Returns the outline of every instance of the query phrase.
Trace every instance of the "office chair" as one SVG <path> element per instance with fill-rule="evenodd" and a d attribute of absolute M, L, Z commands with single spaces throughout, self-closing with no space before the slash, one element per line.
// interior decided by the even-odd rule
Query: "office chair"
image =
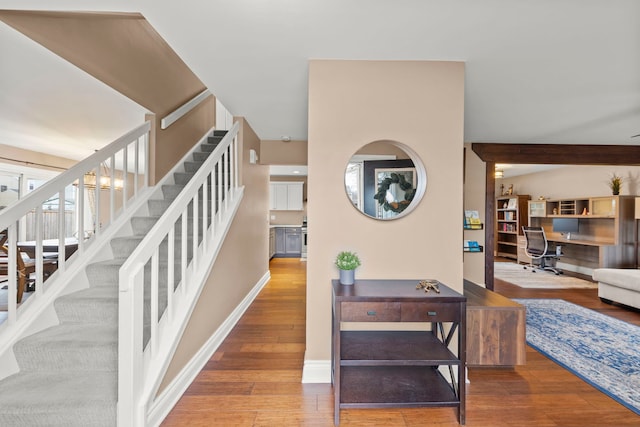
<path fill-rule="evenodd" d="M 558 275 L 563 272 L 555 267 L 555 263 L 561 255 L 553 251 L 549 252 L 548 243 L 543 227 L 531 227 L 523 226 L 522 228 L 526 241 L 525 252 L 527 256 L 531 258 L 531 262 L 529 266 L 534 273 L 537 269 L 551 271 Z M 539 260 L 539 265 L 534 265 L 534 260 Z M 523 266 L 525 270 L 528 266 Z"/>

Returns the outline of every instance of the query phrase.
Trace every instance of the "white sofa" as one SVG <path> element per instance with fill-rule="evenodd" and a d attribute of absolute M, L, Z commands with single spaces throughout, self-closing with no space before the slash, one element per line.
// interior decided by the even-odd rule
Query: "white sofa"
<path fill-rule="evenodd" d="M 598 296 L 605 302 L 615 302 L 640 309 L 640 269 L 634 269 L 600 268 L 594 270 L 592 276 L 598 283 Z"/>

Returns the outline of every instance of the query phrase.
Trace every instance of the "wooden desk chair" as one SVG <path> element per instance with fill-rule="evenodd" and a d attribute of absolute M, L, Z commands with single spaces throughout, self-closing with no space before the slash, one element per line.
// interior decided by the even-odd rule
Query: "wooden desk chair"
<path fill-rule="evenodd" d="M 21 303 L 24 291 L 26 290 L 28 284 L 33 281 L 29 276 L 36 271 L 36 260 L 27 257 L 23 257 L 23 253 L 18 250 L 17 253 L 17 279 L 18 283 L 17 296 L 17 304 Z M 0 232 L 0 275 L 9 275 L 8 250 L 6 245 L 7 235 L 6 231 Z M 53 259 L 43 259 L 43 280 L 45 280 L 54 272 L 57 267 L 57 260 Z"/>

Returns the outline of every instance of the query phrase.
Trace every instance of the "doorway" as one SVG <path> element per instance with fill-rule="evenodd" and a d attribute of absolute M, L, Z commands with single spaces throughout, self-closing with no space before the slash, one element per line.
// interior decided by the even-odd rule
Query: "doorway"
<path fill-rule="evenodd" d="M 471 147 L 474 152 L 486 164 L 485 179 L 485 216 L 486 220 L 485 229 L 485 257 L 484 261 L 485 281 L 487 289 L 494 290 L 494 255 L 495 243 L 493 237 L 495 230 L 494 221 L 487 219 L 495 217 L 495 179 L 494 172 L 496 163 L 528 164 L 567 165 L 619 165 L 640 166 L 640 146 L 602 145 L 594 145 L 526 144 L 472 143 Z"/>

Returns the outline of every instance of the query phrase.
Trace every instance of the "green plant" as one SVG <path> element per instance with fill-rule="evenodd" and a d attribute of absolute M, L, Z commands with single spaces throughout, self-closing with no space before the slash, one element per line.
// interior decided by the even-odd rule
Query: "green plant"
<path fill-rule="evenodd" d="M 360 266 L 361 264 L 360 260 L 356 253 L 347 251 L 342 251 L 337 255 L 336 259 L 335 264 L 339 269 L 344 270 L 353 270 Z"/>
<path fill-rule="evenodd" d="M 623 181 L 622 177 L 621 177 L 614 173 L 611 177 L 609 182 L 609 186 L 611 189 L 613 194 L 615 195 L 619 194 L 622 186 Z"/>

